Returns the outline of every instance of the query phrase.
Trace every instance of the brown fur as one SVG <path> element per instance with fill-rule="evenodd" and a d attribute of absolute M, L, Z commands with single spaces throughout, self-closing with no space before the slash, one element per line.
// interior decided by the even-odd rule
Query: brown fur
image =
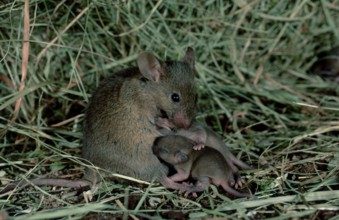
<path fill-rule="evenodd" d="M 169 130 L 174 126 L 166 119 L 159 118 L 157 121 L 158 126 L 165 128 L 159 130 L 165 135 L 169 135 L 174 134 L 186 137 L 193 141 L 195 144 L 194 148 L 198 150 L 204 147 L 204 146 L 208 146 L 220 152 L 230 169 L 232 174 L 229 179 L 230 181 L 230 185 L 237 187 L 242 185 L 243 181 L 240 176 L 238 167 L 245 169 L 253 169 L 249 165 L 238 159 L 232 154 L 228 148 L 223 142 L 220 136 L 215 132 L 209 128 L 201 125 L 195 122 L 187 129 L 180 129 L 176 132 Z"/>
<path fill-rule="evenodd" d="M 182 61 L 170 61 L 164 62 L 159 60 L 150 53 L 142 53 L 138 59 L 138 67 L 123 70 L 110 76 L 103 81 L 93 95 L 85 115 L 83 157 L 101 168 L 114 172 L 146 180 L 156 177 L 168 186 L 170 180 L 166 177 L 168 170 L 152 153 L 152 146 L 155 138 L 161 135 L 156 126 L 155 120 L 160 117 L 165 117 L 178 128 L 184 128 L 189 126 L 194 116 L 195 103 L 194 62 L 194 52 L 190 47 Z M 180 101 L 176 102 L 172 100 L 173 93 L 180 94 Z M 171 185 L 175 188 L 179 185 Z"/>
<path fill-rule="evenodd" d="M 197 123 L 193 123 L 189 129 L 181 129 L 176 133 L 179 135 L 184 136 L 194 141 L 195 144 L 207 146 L 213 148 L 221 153 L 225 160 L 228 164 L 234 177 L 230 184 L 233 186 L 234 184 L 236 187 L 242 185 L 242 180 L 240 177 L 238 168 L 235 166 L 245 169 L 253 169 L 249 165 L 238 159 L 231 153 L 229 149 L 224 143 L 219 135 L 208 127 L 200 125 Z"/>
<path fill-rule="evenodd" d="M 190 177 L 197 179 L 197 183 L 194 185 L 186 185 L 184 189 L 182 189 L 186 194 L 204 191 L 210 182 L 216 185 L 221 185 L 226 192 L 238 197 L 250 197 L 250 195 L 246 193 L 242 193 L 237 191 L 230 186 L 230 184 L 233 180 L 233 176 L 231 168 L 222 155 L 216 150 L 207 146 L 200 150 L 194 150 L 193 147 L 194 143 L 189 139 L 185 137 L 177 135 L 166 136 L 157 138 L 154 144 L 153 149 L 154 154 L 159 157 L 167 163 L 173 165 L 177 173 L 170 177 L 169 178 L 176 182 L 183 181 Z"/>

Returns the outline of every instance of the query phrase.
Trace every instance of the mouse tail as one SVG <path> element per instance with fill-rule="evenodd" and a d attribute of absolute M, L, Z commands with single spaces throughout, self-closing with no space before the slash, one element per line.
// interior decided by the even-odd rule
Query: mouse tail
<path fill-rule="evenodd" d="M 221 185 L 226 192 L 234 196 L 238 197 L 242 197 L 253 198 L 253 196 L 251 194 L 247 193 L 243 193 L 236 190 L 231 187 L 230 186 L 228 183 L 225 183 L 221 184 Z"/>
<path fill-rule="evenodd" d="M 234 164 L 243 169 L 248 170 L 255 169 L 244 162 L 235 157 L 232 153 L 230 156 L 230 158 L 231 160 L 233 164 Z"/>

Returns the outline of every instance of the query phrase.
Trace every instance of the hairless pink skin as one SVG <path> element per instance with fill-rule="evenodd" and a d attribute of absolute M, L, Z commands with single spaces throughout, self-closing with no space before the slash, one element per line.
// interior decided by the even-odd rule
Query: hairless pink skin
<path fill-rule="evenodd" d="M 234 180 L 231 168 L 222 155 L 216 150 L 210 147 L 206 147 L 198 151 L 193 149 L 194 143 L 189 139 L 185 137 L 177 135 L 166 136 L 157 138 L 154 144 L 153 149 L 154 154 L 166 162 L 174 166 L 177 173 L 169 177 L 169 179 L 175 182 L 186 181 L 190 176 L 197 180 L 197 184 L 193 185 L 183 184 L 178 187 L 180 192 L 185 192 L 186 195 L 193 193 L 204 191 L 209 184 L 212 183 L 218 186 L 221 185 L 225 191 L 237 197 L 253 197 L 247 193 L 242 193 L 235 190 L 230 185 Z"/>

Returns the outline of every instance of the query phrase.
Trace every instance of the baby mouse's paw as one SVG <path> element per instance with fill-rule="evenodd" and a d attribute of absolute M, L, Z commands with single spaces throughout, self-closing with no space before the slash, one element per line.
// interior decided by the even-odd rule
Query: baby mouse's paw
<path fill-rule="evenodd" d="M 204 148 L 205 146 L 205 145 L 201 143 L 199 144 L 195 144 L 193 147 L 194 150 L 200 150 Z"/>

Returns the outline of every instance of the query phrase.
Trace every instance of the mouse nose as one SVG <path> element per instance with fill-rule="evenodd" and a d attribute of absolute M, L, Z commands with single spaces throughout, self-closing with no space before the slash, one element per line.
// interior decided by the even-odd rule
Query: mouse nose
<path fill-rule="evenodd" d="M 177 127 L 182 128 L 188 128 L 190 126 L 191 122 L 191 120 L 190 120 L 186 117 L 184 113 L 180 112 L 176 114 L 175 113 L 174 119 L 174 123 Z"/>

